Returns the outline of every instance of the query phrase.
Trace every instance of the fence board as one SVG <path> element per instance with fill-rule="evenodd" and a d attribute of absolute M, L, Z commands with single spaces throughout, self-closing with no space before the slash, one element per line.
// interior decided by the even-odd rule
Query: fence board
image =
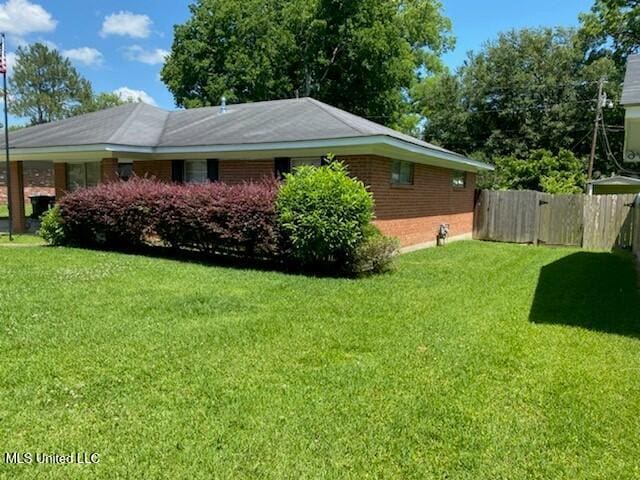
<path fill-rule="evenodd" d="M 635 209 L 630 206 L 636 199 L 636 195 L 601 195 L 597 196 L 575 195 L 552 195 L 529 191 L 482 191 L 479 195 L 475 213 L 474 226 L 474 238 L 478 239 L 516 243 L 543 243 L 553 245 L 582 246 L 587 249 L 596 250 L 609 250 L 613 248 L 633 248 L 640 256 L 640 199 Z"/>
<path fill-rule="evenodd" d="M 536 209 L 538 193 L 529 191 L 482 191 L 476 205 L 474 228 L 474 238 L 488 240 L 515 243 L 533 243 L 536 239 L 537 214 Z"/>
<path fill-rule="evenodd" d="M 598 195 L 585 197 L 584 220 L 584 230 L 583 247 L 592 250 L 609 250 L 615 248 L 630 248 L 633 240 L 633 210 L 630 205 L 634 202 L 635 195 Z"/>
<path fill-rule="evenodd" d="M 583 219 L 582 217 L 584 205 L 583 195 L 554 195 L 544 194 L 541 198 L 539 205 L 540 212 L 539 231 L 538 235 L 540 243 L 552 245 L 581 246 L 583 235 Z"/>

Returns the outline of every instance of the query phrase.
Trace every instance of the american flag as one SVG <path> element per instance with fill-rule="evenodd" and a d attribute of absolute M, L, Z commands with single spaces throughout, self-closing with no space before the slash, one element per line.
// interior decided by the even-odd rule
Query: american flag
<path fill-rule="evenodd" d="M 6 74 L 7 72 L 7 64 L 5 48 L 5 35 L 1 34 L 0 40 L 1 44 L 0 61 L 0 74 Z"/>

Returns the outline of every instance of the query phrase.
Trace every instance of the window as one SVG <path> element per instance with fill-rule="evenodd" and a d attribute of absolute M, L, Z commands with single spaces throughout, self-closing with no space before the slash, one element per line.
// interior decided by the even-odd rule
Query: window
<path fill-rule="evenodd" d="M 302 166 L 308 166 L 321 167 L 323 164 L 322 158 L 318 157 L 310 157 L 308 158 L 296 158 L 292 159 L 291 164 L 292 169 Z"/>
<path fill-rule="evenodd" d="M 184 164 L 184 181 L 188 183 L 204 183 L 208 181 L 207 170 L 207 160 L 186 160 Z"/>
<path fill-rule="evenodd" d="M 185 160 L 171 160 L 171 174 L 172 182 L 180 183 L 184 182 L 185 164 Z"/>
<path fill-rule="evenodd" d="M 274 162 L 275 170 L 275 177 L 281 181 L 286 173 L 290 173 L 292 164 L 291 159 L 284 157 L 275 158 Z"/>
<path fill-rule="evenodd" d="M 455 188 L 466 188 L 466 172 L 460 171 L 454 171 L 452 177 L 452 186 Z"/>
<path fill-rule="evenodd" d="M 219 161 L 216 159 L 207 159 L 207 177 L 209 181 L 214 182 L 219 180 Z"/>
<path fill-rule="evenodd" d="M 82 188 L 95 186 L 99 183 L 101 175 L 101 166 L 100 162 L 88 162 L 84 163 L 71 163 L 67 164 L 67 190 L 72 191 Z"/>
<path fill-rule="evenodd" d="M 392 175 L 391 180 L 393 184 L 404 185 L 409 185 L 413 184 L 414 168 L 414 164 L 409 162 L 404 161 L 394 160 L 392 166 Z"/>
<path fill-rule="evenodd" d="M 131 163 L 119 163 L 118 166 L 118 176 L 121 180 L 126 181 L 128 181 L 133 175 L 133 164 Z"/>

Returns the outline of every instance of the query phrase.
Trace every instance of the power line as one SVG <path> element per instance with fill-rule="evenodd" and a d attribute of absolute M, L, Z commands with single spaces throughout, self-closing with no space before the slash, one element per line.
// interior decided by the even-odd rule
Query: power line
<path fill-rule="evenodd" d="M 592 133 L 592 129 L 590 127 L 587 131 L 586 135 L 573 146 L 571 150 L 574 151 L 575 151 L 577 147 L 583 143 Z"/>
<path fill-rule="evenodd" d="M 603 140 L 605 148 L 605 153 L 608 158 L 613 161 L 616 166 L 621 172 L 636 175 L 640 174 L 640 172 L 628 169 L 620 165 L 616 157 L 612 152 L 609 141 L 606 131 L 607 130 L 606 125 L 603 118 L 601 118 L 601 124 L 603 135 Z"/>
<path fill-rule="evenodd" d="M 593 81 L 580 81 L 572 82 L 561 84 L 550 85 L 542 84 L 536 84 L 532 83 L 528 84 L 530 88 L 531 87 L 550 89 L 555 88 L 562 88 L 572 86 L 586 86 L 598 84 L 599 80 Z M 496 86 L 490 87 L 494 90 L 488 90 L 488 92 L 495 90 L 509 90 L 516 91 L 512 84 L 507 86 Z M 521 88 L 521 91 L 527 91 L 527 88 Z"/>
<path fill-rule="evenodd" d="M 499 109 L 475 110 L 464 112 L 469 114 L 488 113 L 516 113 L 524 111 L 534 110 L 543 111 L 547 111 L 554 107 L 564 105 L 571 105 L 578 104 L 593 103 L 594 102 L 593 98 L 588 100 L 581 100 L 560 102 L 551 104 L 543 105 L 531 106 L 522 108 L 508 109 Z"/>
<path fill-rule="evenodd" d="M 607 157 L 614 163 L 621 173 L 625 173 L 633 175 L 640 175 L 640 171 L 631 170 L 621 165 L 618 161 L 615 155 L 611 152 L 610 147 L 608 143 L 608 139 L 603 135 L 603 140 L 605 144 L 606 153 Z"/>
<path fill-rule="evenodd" d="M 591 103 L 597 101 L 593 99 L 588 100 L 579 100 L 560 102 L 551 104 L 532 106 L 514 109 L 497 109 L 475 110 L 466 110 L 461 113 L 465 114 L 498 113 L 515 113 L 532 110 L 545 111 L 549 110 L 554 107 L 564 105 L 573 105 Z M 384 119 L 395 118 L 394 116 L 388 115 L 368 115 L 364 118 L 371 119 Z"/>

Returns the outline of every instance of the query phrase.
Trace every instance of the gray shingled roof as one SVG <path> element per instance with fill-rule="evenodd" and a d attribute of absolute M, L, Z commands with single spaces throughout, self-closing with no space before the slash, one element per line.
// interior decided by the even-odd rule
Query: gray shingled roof
<path fill-rule="evenodd" d="M 613 177 L 604 178 L 597 180 L 588 182 L 595 185 L 640 185 L 640 179 L 632 177 L 624 176 L 611 176 Z"/>
<path fill-rule="evenodd" d="M 135 146 L 152 146 L 158 144 L 165 123 L 170 113 L 158 108 L 142 103 L 129 103 L 124 105 L 45 124 L 30 127 L 10 132 L 10 145 L 12 149 L 26 148 L 91 145 L 102 144 L 111 144 Z M 0 140 L 0 145 L 4 146 L 4 136 Z"/>
<path fill-rule="evenodd" d="M 167 147 L 268 143 L 384 135 L 440 151 L 445 150 L 310 98 L 228 105 L 226 113 L 221 114 L 219 106 L 169 112 L 144 103 L 133 103 L 46 124 L 25 128 L 10 133 L 10 146 L 14 148 L 108 144 L 128 146 Z"/>
<path fill-rule="evenodd" d="M 386 137 L 430 150 L 435 154 L 452 155 L 467 163 L 471 163 L 480 168 L 489 167 L 463 156 L 404 134 L 310 98 L 228 105 L 226 113 L 221 113 L 220 107 L 209 107 L 169 112 L 144 103 L 133 103 L 46 124 L 10 132 L 10 145 L 12 149 L 59 147 L 77 147 L 93 145 L 106 145 L 126 147 L 143 147 L 161 149 L 165 147 L 199 147 L 289 142 L 340 139 L 354 139 L 373 136 Z M 4 138 L 0 135 L 0 147 L 4 145 Z"/>
<path fill-rule="evenodd" d="M 621 102 L 622 105 L 640 104 L 640 55 L 629 55 L 627 62 L 627 66 Z"/>

